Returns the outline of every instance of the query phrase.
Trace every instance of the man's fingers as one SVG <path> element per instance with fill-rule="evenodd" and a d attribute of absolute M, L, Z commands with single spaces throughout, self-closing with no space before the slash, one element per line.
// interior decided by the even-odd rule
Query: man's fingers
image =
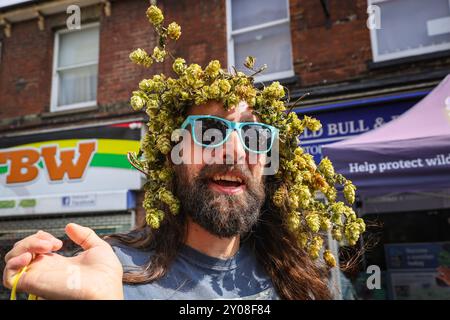
<path fill-rule="evenodd" d="M 46 253 L 59 250 L 62 246 L 62 241 L 55 238 L 48 240 L 44 240 L 40 238 L 36 235 L 33 235 L 22 240 L 7 253 L 5 257 L 5 262 L 26 252 L 35 253 Z"/>
<path fill-rule="evenodd" d="M 80 246 L 85 250 L 95 247 L 100 246 L 105 246 L 106 242 L 96 235 L 92 229 L 85 227 L 79 225 L 74 223 L 71 223 L 66 226 L 65 230 L 70 239 Z"/>
<path fill-rule="evenodd" d="M 13 270 L 19 270 L 24 267 L 30 264 L 33 258 L 33 254 L 29 252 L 25 252 L 25 253 L 10 259 L 7 264 L 8 264 L 8 267 Z"/>
<path fill-rule="evenodd" d="M 54 242 L 55 244 L 59 244 L 61 242 L 60 240 L 49 233 L 41 230 L 39 230 L 39 231 L 15 243 L 14 246 L 15 247 L 19 245 L 28 239 L 33 238 L 37 238 Z"/>
<path fill-rule="evenodd" d="M 29 252 L 25 252 L 25 253 L 10 259 L 7 263 L 4 270 L 3 277 L 3 285 L 8 288 L 11 289 L 14 276 L 21 271 L 22 268 L 30 264 L 33 258 L 31 253 Z"/>

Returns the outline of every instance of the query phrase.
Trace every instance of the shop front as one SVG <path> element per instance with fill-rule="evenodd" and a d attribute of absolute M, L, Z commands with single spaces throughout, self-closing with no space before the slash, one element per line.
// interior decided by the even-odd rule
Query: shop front
<path fill-rule="evenodd" d="M 322 127 L 319 131 L 313 132 L 306 130 L 300 138 L 300 143 L 304 150 L 313 155 L 317 164 L 322 158 L 322 147 L 325 145 L 354 137 L 380 127 L 401 115 L 413 106 L 431 90 L 421 90 L 413 92 L 401 92 L 396 94 L 384 95 L 366 98 L 356 99 L 344 102 L 338 101 L 324 105 L 311 106 L 304 108 L 295 109 L 300 118 L 304 115 L 312 116 L 321 121 Z"/>
<path fill-rule="evenodd" d="M 364 241 L 369 241 L 368 236 L 377 239 L 365 256 L 365 266 L 374 265 L 381 269 L 383 277 L 380 297 L 391 299 L 450 299 L 450 281 L 445 281 L 444 273 L 450 274 L 450 76 L 447 76 L 439 85 L 424 98 L 395 120 L 376 130 L 342 141 L 325 146 L 323 150 L 325 155 L 331 159 L 337 172 L 342 173 L 357 185 L 360 202 L 357 213 L 362 216 L 369 225 L 378 226 L 370 229 Z M 375 298 L 374 293 L 361 286 L 363 296 L 367 298 Z"/>
<path fill-rule="evenodd" d="M 313 155 L 318 164 L 323 157 L 323 148 L 333 143 L 347 141 L 381 127 L 402 115 L 415 105 L 432 90 L 430 88 L 413 91 L 400 91 L 384 95 L 380 94 L 358 99 L 343 101 L 343 100 L 331 102 L 325 105 L 317 105 L 296 109 L 299 116 L 308 115 L 319 119 L 323 128 L 316 132 L 305 131 L 300 138 L 300 142 L 305 151 Z M 384 253 L 380 254 L 374 254 L 369 257 L 364 257 L 362 265 L 348 272 L 335 274 L 333 280 L 346 286 L 350 281 L 357 299 L 386 299 L 389 295 L 386 285 L 387 277 L 383 268 L 381 276 L 382 289 L 366 290 L 366 278 L 370 275 L 365 272 L 369 263 L 384 266 Z M 364 209 L 371 210 L 370 204 L 361 202 L 359 198 L 354 209 L 362 216 Z M 345 250 L 340 250 L 342 259 L 349 258 Z M 381 221 L 378 215 L 371 216 L 377 223 Z M 378 233 L 371 238 L 380 237 Z M 338 250 L 338 244 L 332 245 Z M 370 228 L 369 232 L 374 231 Z"/>
<path fill-rule="evenodd" d="M 65 237 L 64 228 L 71 221 L 91 228 L 101 235 L 127 231 L 135 225 L 136 193 L 143 186 L 143 176 L 127 162 L 126 152 L 138 150 L 142 127 L 141 122 L 126 122 L 73 128 L 66 130 L 55 130 L 10 136 L 0 140 L 0 248 L 2 257 L 9 250 L 15 242 L 39 230 L 44 230 L 64 239 L 64 245 L 61 254 L 70 255 L 74 249 L 74 244 Z M 7 298 L 8 291 L 0 287 L 0 299 Z M 4 267 L 2 258 L 0 269 Z"/>

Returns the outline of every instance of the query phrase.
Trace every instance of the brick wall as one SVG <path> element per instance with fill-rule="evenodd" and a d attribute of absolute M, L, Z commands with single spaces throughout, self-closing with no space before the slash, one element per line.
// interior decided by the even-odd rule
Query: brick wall
<path fill-rule="evenodd" d="M 148 76 L 149 71 L 130 62 L 129 57 L 130 52 L 136 48 L 141 48 L 150 53 L 156 43 L 154 33 L 148 22 L 145 13 L 148 3 L 145 1 L 115 1 L 112 7 L 112 14 L 109 18 L 102 15 L 101 19 L 100 42 L 99 72 L 98 93 L 97 99 L 100 105 L 114 104 L 120 101 L 127 101 L 133 89 L 135 90 L 140 80 Z M 151 71 L 155 72 L 158 67 L 156 66 Z"/>
<path fill-rule="evenodd" d="M 367 0 L 350 0 L 328 1 L 330 17 L 328 23 L 320 2 L 315 0 L 290 0 L 291 28 L 294 68 L 295 72 L 299 79 L 295 86 L 314 86 L 326 84 L 373 78 L 390 77 L 396 75 L 415 74 L 440 69 L 450 69 L 450 58 L 433 59 L 422 61 L 395 64 L 389 67 L 377 68 L 370 68 L 369 65 L 372 60 L 372 55 L 369 30 L 366 26 L 367 16 Z"/>
<path fill-rule="evenodd" d="M 128 58 L 130 52 L 139 47 L 151 52 L 156 43 L 154 33 L 145 15 L 148 2 L 141 0 L 113 1 L 111 17 L 107 17 L 102 14 L 100 5 L 81 9 L 82 23 L 100 20 L 100 47 L 98 89 L 97 98 L 99 109 L 80 116 L 71 115 L 48 119 L 42 119 L 38 114 L 49 113 L 52 73 L 54 32 L 65 25 L 66 14 L 47 17 L 45 31 L 39 31 L 35 20 L 14 24 L 11 38 L 3 38 L 3 55 L 0 67 L 0 119 L 4 121 L 8 119 L 16 119 L 5 126 L 0 125 L 0 131 L 25 128 L 31 126 L 38 127 L 77 122 L 84 119 L 101 118 L 132 113 L 128 103 L 131 91 L 136 89 L 140 80 L 160 72 L 171 73 L 171 61 L 163 65 L 157 64 L 148 69 L 133 65 Z M 178 43 L 170 42 L 170 49 L 175 56 L 184 56 L 187 60 L 204 65 L 213 58 L 218 59 L 226 67 L 226 47 L 225 4 L 223 0 L 202 1 L 194 6 L 190 0 L 161 1 L 159 5 L 165 10 L 166 22 L 177 21 L 181 24 L 184 35 Z"/>
<path fill-rule="evenodd" d="M 290 5 L 294 65 L 295 73 L 300 76 L 302 85 L 309 85 L 346 80 L 360 76 L 367 71 L 367 61 L 371 59 L 370 35 L 366 25 L 366 11 L 367 5 L 365 0 L 353 0 L 329 1 L 330 23 L 327 27 L 325 14 L 319 1 L 291 0 Z"/>
<path fill-rule="evenodd" d="M 55 31 L 65 28 L 67 15 L 63 13 L 50 16 L 45 19 L 45 28 L 42 32 L 38 29 L 36 19 L 13 24 L 11 37 L 1 36 L 2 46 L 2 58 L 0 62 L 0 119 L 10 125 L 0 126 L 0 132 L 7 130 L 24 128 L 30 123 L 40 125 L 40 114 L 49 113 L 52 79 L 54 35 Z M 82 23 L 98 21 L 102 11 L 98 5 L 82 9 Z M 9 124 L 8 119 L 14 120 Z"/>
<path fill-rule="evenodd" d="M 41 112 L 49 105 L 50 96 L 51 74 L 52 61 L 51 57 L 53 42 L 51 35 L 51 31 L 48 25 L 45 31 L 40 32 L 37 27 L 36 21 L 28 21 L 13 26 L 13 35 L 9 38 L 4 37 L 2 41 L 3 42 L 2 59 L 0 65 L 0 118 L 12 117 Z"/>
<path fill-rule="evenodd" d="M 50 126 L 81 121 L 85 119 L 100 118 L 133 114 L 127 103 L 131 92 L 135 89 L 140 79 L 162 72 L 171 73 L 171 63 L 157 64 L 146 70 L 129 62 L 128 55 L 134 48 L 142 47 L 150 52 L 155 43 L 154 33 L 145 16 L 148 0 L 117 0 L 112 2 L 112 15 L 108 17 L 103 16 L 100 5 L 82 9 L 82 21 L 100 20 L 101 24 L 98 90 L 98 109 L 81 115 L 62 116 L 43 119 L 37 114 L 49 112 L 54 31 L 65 24 L 66 14 L 47 17 L 45 31 L 39 31 L 35 20 L 14 24 L 11 38 L 3 38 L 3 54 L 0 66 L 0 121 L 0 131 L 19 129 L 29 126 Z M 355 81 L 377 77 L 387 77 L 397 74 L 410 74 L 450 67 L 450 58 L 443 58 L 420 62 L 406 63 L 378 69 L 368 68 L 372 58 L 369 31 L 366 27 L 366 0 L 351 0 L 329 1 L 330 18 L 328 23 L 319 0 L 290 0 L 291 27 L 294 69 L 299 81 L 293 84 L 294 88 Z M 195 62 L 205 65 L 210 59 L 218 59 L 226 67 L 227 56 L 225 0 L 192 1 L 186 0 L 160 0 L 157 4 L 165 10 L 166 22 L 176 21 L 181 24 L 183 35 L 177 43 L 170 42 L 169 47 L 175 56 L 183 56 L 190 62 Z M 4 119 L 16 119 L 9 122 Z"/>

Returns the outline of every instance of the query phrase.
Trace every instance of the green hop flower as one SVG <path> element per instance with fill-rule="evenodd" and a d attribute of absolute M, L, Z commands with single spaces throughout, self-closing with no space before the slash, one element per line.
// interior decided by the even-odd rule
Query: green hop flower
<path fill-rule="evenodd" d="M 155 61 L 159 62 L 163 62 L 166 56 L 166 51 L 159 48 L 160 47 L 155 47 L 153 52 L 152 57 Z"/>
<path fill-rule="evenodd" d="M 293 232 L 294 232 L 299 229 L 300 225 L 300 218 L 297 212 L 293 211 L 288 214 L 287 221 L 287 225 L 290 231 Z"/>
<path fill-rule="evenodd" d="M 167 32 L 169 37 L 174 40 L 178 40 L 181 35 L 181 27 L 175 22 L 171 22 L 173 23 L 170 23 L 167 29 Z"/>
<path fill-rule="evenodd" d="M 212 60 L 207 66 L 205 69 L 205 74 L 211 78 L 216 78 L 218 75 L 221 68 L 220 62 L 217 60 Z"/>
<path fill-rule="evenodd" d="M 172 66 L 173 70 L 179 75 L 182 75 L 186 69 L 186 61 L 182 58 L 176 58 Z"/>
<path fill-rule="evenodd" d="M 316 131 L 320 130 L 322 126 L 319 120 L 312 118 L 308 116 L 304 116 L 303 122 L 304 120 L 305 125 L 308 129 L 312 131 Z"/>
<path fill-rule="evenodd" d="M 155 25 L 153 26 L 158 26 L 164 21 L 164 17 L 161 10 L 157 7 L 155 5 L 151 5 L 147 10 L 146 14 L 151 24 Z"/>
<path fill-rule="evenodd" d="M 302 232 L 298 234 L 297 241 L 300 247 L 304 249 L 305 248 L 306 248 L 308 241 L 308 235 L 305 233 Z"/>
<path fill-rule="evenodd" d="M 332 163 L 327 157 L 324 157 L 321 161 L 318 167 L 318 169 L 321 173 L 325 174 L 324 175 L 327 179 L 331 179 L 334 177 L 335 173 Z"/>
<path fill-rule="evenodd" d="M 356 188 L 352 183 L 351 181 L 347 180 L 345 184 L 344 185 L 344 191 L 343 191 L 345 199 L 346 199 L 349 204 L 353 204 L 355 200 L 355 192 Z"/>
<path fill-rule="evenodd" d="M 244 63 L 245 64 L 243 65 L 249 69 L 253 69 L 254 67 L 255 61 L 256 59 L 252 56 L 247 56 Z"/>
<path fill-rule="evenodd" d="M 308 252 L 311 258 L 313 259 L 317 259 L 319 256 L 320 251 L 323 245 L 323 239 L 319 236 L 314 236 L 310 243 L 308 248 Z"/>
<path fill-rule="evenodd" d="M 265 98 L 268 99 L 279 99 L 283 98 L 285 94 L 284 88 L 277 80 L 270 85 L 269 86 L 264 88 L 262 93 Z"/>
<path fill-rule="evenodd" d="M 151 57 L 149 56 L 145 50 L 138 48 L 140 49 L 137 49 L 130 54 L 130 60 L 136 64 L 141 65 L 148 68 L 149 67 L 153 64 L 153 61 Z"/>
<path fill-rule="evenodd" d="M 146 217 L 146 221 L 149 226 L 154 229 L 158 229 L 160 226 L 160 224 L 164 217 L 164 213 L 162 210 L 154 209 L 149 209 L 147 212 Z"/>
<path fill-rule="evenodd" d="M 329 219 L 325 217 L 321 217 L 320 224 L 320 230 L 324 231 L 328 231 L 332 226 L 330 219 Z"/>
<path fill-rule="evenodd" d="M 130 100 L 130 103 L 133 109 L 137 111 L 141 110 L 144 106 L 146 102 L 140 95 L 133 95 Z"/>
<path fill-rule="evenodd" d="M 312 232 L 318 232 L 321 224 L 320 217 L 317 213 L 313 212 L 311 212 L 306 215 L 305 219 L 308 226 Z"/>
<path fill-rule="evenodd" d="M 283 205 L 285 197 L 285 192 L 283 188 L 278 188 L 274 194 L 273 197 L 273 203 L 276 205 L 274 206 L 280 207 Z"/>
<path fill-rule="evenodd" d="M 340 241 L 342 240 L 342 232 L 340 228 L 338 227 L 336 227 L 332 229 L 332 236 L 335 240 Z"/>
<path fill-rule="evenodd" d="M 169 153 L 171 150 L 171 144 L 170 139 L 164 136 L 162 136 L 158 138 L 156 147 L 160 150 L 161 153 L 165 155 Z"/>
<path fill-rule="evenodd" d="M 158 196 L 159 200 L 169 206 L 170 210 L 172 214 L 177 214 L 179 211 L 180 206 L 179 204 L 179 200 L 175 198 L 175 196 L 168 190 L 164 188 L 160 188 L 158 192 Z"/>
<path fill-rule="evenodd" d="M 323 257 L 325 261 L 329 267 L 335 267 L 336 265 L 336 260 L 334 256 L 331 252 L 330 250 L 325 250 L 323 254 Z"/>
<path fill-rule="evenodd" d="M 227 94 L 231 89 L 231 85 L 228 80 L 224 79 L 220 79 L 222 80 L 219 80 L 218 85 L 222 94 L 223 95 Z"/>

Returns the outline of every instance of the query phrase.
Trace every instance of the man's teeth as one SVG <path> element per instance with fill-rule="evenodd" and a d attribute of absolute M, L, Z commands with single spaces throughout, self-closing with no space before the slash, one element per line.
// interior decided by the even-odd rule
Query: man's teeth
<path fill-rule="evenodd" d="M 214 176 L 213 179 L 215 181 L 221 181 L 219 180 L 228 181 L 232 181 L 240 183 L 242 183 L 242 179 L 236 176 L 228 175 L 217 175 L 219 176 Z"/>

